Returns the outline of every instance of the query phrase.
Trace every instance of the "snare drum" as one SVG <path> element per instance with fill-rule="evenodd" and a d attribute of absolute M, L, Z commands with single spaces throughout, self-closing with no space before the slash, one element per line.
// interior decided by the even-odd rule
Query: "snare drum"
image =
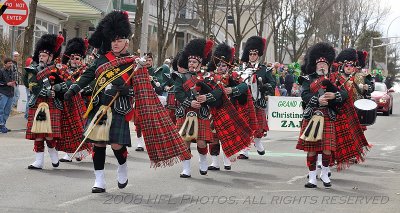
<path fill-rule="evenodd" d="M 362 99 L 355 101 L 354 104 L 359 120 L 361 125 L 366 126 L 372 125 L 375 123 L 377 114 L 377 104 L 373 101 L 369 99 Z"/>

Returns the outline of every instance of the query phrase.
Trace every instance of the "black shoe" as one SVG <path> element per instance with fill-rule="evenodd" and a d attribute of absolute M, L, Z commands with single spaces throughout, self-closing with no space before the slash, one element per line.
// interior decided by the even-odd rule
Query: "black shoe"
<path fill-rule="evenodd" d="M 321 165 L 317 165 L 318 170 L 319 169 L 322 169 L 322 166 Z"/>
<path fill-rule="evenodd" d="M 52 163 L 53 168 L 54 167 L 58 167 L 59 166 L 59 162 L 60 162 L 59 160 L 56 164 Z"/>
<path fill-rule="evenodd" d="M 180 174 L 180 178 L 190 178 L 191 176 L 192 175 Z"/>
<path fill-rule="evenodd" d="M 245 154 L 241 154 L 236 158 L 239 159 L 248 159 L 250 158 L 244 155 Z"/>
<path fill-rule="evenodd" d="M 69 160 L 62 158 L 58 161 L 61 162 L 72 162 L 72 160 Z"/>
<path fill-rule="evenodd" d="M 213 166 L 209 166 L 208 169 L 209 170 L 214 170 L 218 171 L 221 169 Z"/>
<path fill-rule="evenodd" d="M 329 188 L 332 186 L 330 182 L 328 183 L 326 183 L 323 181 L 322 180 L 324 187 Z"/>
<path fill-rule="evenodd" d="M 117 181 L 118 183 L 118 188 L 121 189 L 125 188 L 126 187 L 128 183 L 128 178 L 127 181 L 123 184 L 122 184 Z"/>
<path fill-rule="evenodd" d="M 135 150 L 135 151 L 142 152 L 144 151 L 144 148 L 142 147 L 137 147 Z"/>
<path fill-rule="evenodd" d="M 331 177 L 331 172 L 328 172 L 328 177 Z"/>
<path fill-rule="evenodd" d="M 231 166 L 224 166 L 224 169 L 227 170 L 231 170 Z"/>
<path fill-rule="evenodd" d="M 207 175 L 207 171 L 203 171 L 199 170 L 201 175 Z"/>
<path fill-rule="evenodd" d="M 36 170 L 40 170 L 43 168 L 36 167 L 32 165 L 30 165 L 29 164 L 28 169 Z"/>
<path fill-rule="evenodd" d="M 95 187 L 92 188 L 92 193 L 103 193 L 107 191 L 103 188 Z"/>
<path fill-rule="evenodd" d="M 261 155 L 265 155 L 265 150 L 261 151 L 258 151 L 257 149 L 258 154 Z"/>
<path fill-rule="evenodd" d="M 317 185 L 313 184 L 309 182 L 308 182 L 304 185 L 306 189 L 307 188 L 317 188 Z"/>

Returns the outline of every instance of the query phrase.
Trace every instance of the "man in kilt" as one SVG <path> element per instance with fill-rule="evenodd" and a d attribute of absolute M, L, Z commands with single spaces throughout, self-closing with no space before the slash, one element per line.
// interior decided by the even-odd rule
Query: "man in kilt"
<path fill-rule="evenodd" d="M 217 46 L 213 54 L 213 56 L 208 66 L 208 71 L 214 73 L 214 80 L 222 87 L 240 116 L 251 128 L 251 136 L 257 128 L 257 121 L 254 107 L 249 88 L 245 82 L 243 82 L 238 73 L 232 70 L 234 65 L 234 61 L 235 49 L 224 43 Z M 215 144 L 209 144 L 209 151 L 212 159 L 212 163 L 208 168 L 208 170 L 220 170 L 218 157 L 220 153 L 220 144 L 219 142 Z M 231 160 L 223 153 L 224 170 L 231 170 Z"/>
<path fill-rule="evenodd" d="M 40 38 L 35 47 L 32 65 L 26 68 L 25 80 L 24 81 L 28 83 L 31 95 L 29 101 L 29 108 L 26 135 L 26 139 L 34 141 L 35 162 L 29 165 L 27 169 L 42 169 L 44 162 L 44 140 L 46 142 L 53 167 L 58 167 L 59 163 L 58 154 L 56 149 L 57 141 L 62 138 L 62 118 L 61 114 L 63 109 L 63 102 L 59 95 L 56 96 L 56 93 L 53 87 L 55 84 L 50 82 L 49 76 L 43 73 L 55 68 L 54 63 L 54 59 L 58 58 L 60 54 L 63 37 L 52 34 L 45 34 Z"/>
<path fill-rule="evenodd" d="M 159 101 L 150 83 L 147 69 L 143 68 L 145 63 L 144 59 L 140 59 L 131 55 L 127 52 L 131 30 L 127 11 L 113 11 L 105 16 L 99 23 L 89 40 L 90 45 L 100 50 L 100 57 L 83 73 L 78 81 L 65 93 L 64 98 L 68 101 L 94 80 L 96 81 L 91 100 L 85 116 L 88 116 L 88 125 L 85 134 L 89 142 L 94 143 L 92 158 L 94 166 L 95 182 L 91 193 L 101 193 L 106 191 L 104 167 L 106 155 L 106 146 L 110 145 L 118 162 L 117 177 L 118 188 L 124 188 L 128 185 L 127 148 L 131 146 L 129 123 L 133 116 L 133 99 L 139 115 L 134 121 L 147 124 L 141 126 L 152 167 L 170 166 L 177 162 L 189 158 L 190 154 L 186 148 L 174 125 Z M 100 117 L 101 113 L 105 116 Z"/>
<path fill-rule="evenodd" d="M 340 52 L 335 61 L 340 64 L 338 72 L 333 73 L 331 78 L 336 81 L 336 84 L 347 91 L 348 97 L 343 104 L 342 108 L 336 118 L 336 123 L 337 151 L 333 153 L 335 162 L 337 165 L 338 170 L 345 169 L 352 163 L 363 162 L 364 160 L 365 152 L 371 147 L 368 143 L 364 134 L 363 129 L 359 121 L 358 116 L 354 107 L 354 102 L 357 95 L 355 92 L 354 87 L 358 86 L 360 90 L 365 90 L 367 93 L 372 90 L 368 80 L 363 85 L 355 85 L 353 75 L 360 71 L 355 67 L 361 64 L 359 62 L 363 60 L 364 54 L 359 55 L 355 49 L 348 48 Z"/>
<path fill-rule="evenodd" d="M 316 182 L 316 171 L 317 153 L 322 151 L 322 162 L 321 179 L 325 187 L 330 187 L 331 185 L 328 174 L 333 152 L 337 151 L 337 142 L 336 125 L 335 121 L 341 106 L 347 98 L 347 91 L 341 88 L 337 88 L 329 78 L 329 73 L 330 67 L 335 57 L 335 50 L 330 44 L 322 42 L 316 44 L 308 50 L 305 69 L 306 75 L 302 83 L 302 92 L 301 96 L 305 106 L 300 136 L 296 148 L 307 152 L 307 165 L 309 169 L 308 181 L 305 185 L 306 188 L 313 188 L 317 187 Z"/>
<path fill-rule="evenodd" d="M 63 158 L 60 159 L 60 162 L 72 162 L 71 156 L 78 147 L 82 139 L 85 121 L 83 115 L 86 110 L 83 98 L 80 96 L 76 96 L 70 101 L 64 101 L 64 109 L 62 113 L 62 130 L 64 143 L 58 143 L 57 150 L 60 151 L 66 152 Z M 83 62 L 83 60 L 86 55 L 86 51 L 87 47 L 84 40 L 81 38 L 76 37 L 69 40 L 66 46 L 65 52 L 63 53 L 62 60 L 64 74 L 60 76 L 64 79 L 67 86 L 62 89 L 60 87 L 59 91 L 65 93 L 67 89 L 74 82 L 82 75 L 86 68 L 86 66 Z M 76 160 L 79 161 L 84 157 L 91 153 L 91 146 L 88 144 L 84 144 L 77 154 Z"/>
<path fill-rule="evenodd" d="M 179 130 L 183 126 L 187 116 L 187 113 L 192 112 L 196 113 L 198 121 L 198 134 L 195 140 L 199 154 L 199 170 L 201 175 L 206 175 L 208 166 L 206 156 L 208 151 L 207 148 L 207 143 L 213 143 L 215 140 L 211 127 L 210 113 L 207 105 L 201 103 L 205 102 L 216 102 L 216 97 L 221 95 L 222 91 L 219 91 L 213 94 L 209 93 L 206 95 L 202 95 L 202 99 L 201 102 L 197 99 L 194 89 L 198 80 L 198 75 L 202 75 L 200 71 L 202 66 L 207 64 L 212 50 L 213 42 L 209 40 L 207 41 L 203 39 L 194 39 L 187 44 L 180 58 L 183 68 L 188 70 L 184 73 L 173 73 L 175 98 L 179 102 L 176 111 L 176 116 L 177 120 L 176 125 Z M 190 158 L 183 161 L 183 170 L 179 177 L 183 178 L 187 178 L 191 177 L 191 173 Z M 190 145 L 192 141 L 187 141 L 187 148 L 190 152 Z"/>
<path fill-rule="evenodd" d="M 258 128 L 255 132 L 254 137 L 254 145 L 256 148 L 259 155 L 265 155 L 265 150 L 261 142 L 262 137 L 264 137 L 268 130 L 267 116 L 265 110 L 267 106 L 267 102 L 266 100 L 267 96 L 273 96 L 276 83 L 271 73 L 271 69 L 267 69 L 267 67 L 259 62 L 260 58 L 264 53 L 266 42 L 266 40 L 258 36 L 251 36 L 246 42 L 243 52 L 242 56 L 241 61 L 244 62 L 243 66 L 243 70 L 248 76 L 246 81 L 250 87 L 255 107 L 255 110 L 258 124 Z M 241 159 L 249 159 L 248 154 L 249 148 L 245 148 L 241 153 L 238 158 Z"/>

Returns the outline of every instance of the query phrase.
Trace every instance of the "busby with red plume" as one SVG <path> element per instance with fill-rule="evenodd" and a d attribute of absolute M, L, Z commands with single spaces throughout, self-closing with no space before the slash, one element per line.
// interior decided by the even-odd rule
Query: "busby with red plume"
<path fill-rule="evenodd" d="M 333 62 L 335 58 L 335 51 L 332 45 L 328 43 L 324 42 L 319 42 L 311 47 L 308 51 L 307 56 L 308 54 L 307 63 L 305 70 L 306 74 L 311 74 L 315 72 L 316 72 L 316 67 L 317 63 L 323 62 L 328 64 L 330 66 Z"/>
<path fill-rule="evenodd" d="M 125 11 L 113 11 L 106 15 L 99 23 L 95 31 L 89 39 L 89 44 L 94 47 L 100 49 L 100 54 L 104 54 L 111 50 L 111 42 L 117 39 L 129 39 L 132 33 L 131 30 L 131 26 L 129 20 L 128 13 Z"/>
<path fill-rule="evenodd" d="M 46 53 L 50 55 L 52 54 L 53 56 L 53 60 L 59 57 L 60 55 L 61 50 L 61 46 L 64 40 L 61 34 L 58 36 L 54 34 L 45 34 L 37 41 L 33 57 L 33 61 L 34 61 L 39 64 L 39 54 L 42 53 Z"/>
<path fill-rule="evenodd" d="M 62 62 L 63 64 L 67 64 L 67 63 L 71 57 L 71 56 L 76 55 L 82 57 L 83 59 L 86 53 L 86 47 L 84 39 L 76 37 L 77 38 L 72 38 L 72 39 L 68 41 L 67 45 L 62 58 Z"/>
<path fill-rule="evenodd" d="M 214 71 L 217 67 L 218 65 L 221 61 L 231 67 L 233 66 L 234 52 L 234 47 L 233 49 L 228 45 L 224 43 L 222 43 L 217 46 L 214 52 L 211 60 L 208 66 L 207 70 L 210 71 Z"/>
<path fill-rule="evenodd" d="M 261 57 L 264 53 L 264 52 L 266 45 L 266 39 L 263 38 L 259 36 L 251 36 L 246 42 L 243 52 L 242 56 L 241 61 L 245 62 L 249 62 L 249 54 L 252 53 L 256 53 Z"/>
<path fill-rule="evenodd" d="M 358 57 L 358 61 L 357 66 L 362 69 L 363 68 L 366 66 L 366 60 L 368 56 L 368 52 L 366 51 L 362 51 L 358 50 L 357 53 Z"/>
<path fill-rule="evenodd" d="M 197 60 L 204 66 L 208 63 L 211 57 L 212 49 L 214 43 L 212 40 L 198 39 L 193 39 L 186 45 L 182 54 L 181 59 L 181 63 L 183 68 L 187 69 L 188 67 L 188 60 L 191 59 L 195 59 Z"/>

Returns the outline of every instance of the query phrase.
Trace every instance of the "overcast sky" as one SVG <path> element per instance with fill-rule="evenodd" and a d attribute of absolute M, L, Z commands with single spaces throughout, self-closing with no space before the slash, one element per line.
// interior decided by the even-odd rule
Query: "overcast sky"
<path fill-rule="evenodd" d="M 393 21 L 393 22 L 390 26 L 388 33 L 388 36 L 400 36 L 400 0 L 382 0 L 381 3 L 383 5 L 387 5 L 391 7 L 390 13 L 389 14 L 386 19 L 383 23 L 383 27 L 382 25 L 380 31 L 383 32 L 383 36 L 386 36 L 387 31 L 390 23 Z"/>

